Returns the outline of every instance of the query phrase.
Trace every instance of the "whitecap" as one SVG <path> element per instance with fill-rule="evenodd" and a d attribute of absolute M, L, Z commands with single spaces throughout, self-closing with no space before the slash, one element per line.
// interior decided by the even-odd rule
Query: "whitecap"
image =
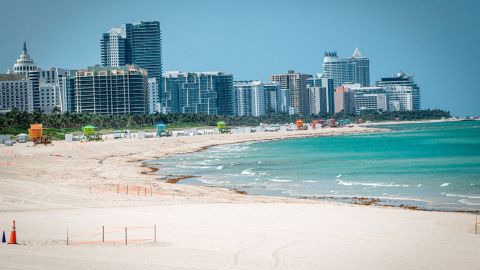
<path fill-rule="evenodd" d="M 267 181 L 274 182 L 290 182 L 293 180 L 283 179 L 271 179 Z"/>
<path fill-rule="evenodd" d="M 439 186 L 441 187 L 445 187 L 451 184 L 449 183 L 444 183 Z"/>
<path fill-rule="evenodd" d="M 262 162 L 260 159 L 257 163 L 257 164 L 261 164 Z"/>
<path fill-rule="evenodd" d="M 180 165 L 176 165 L 177 168 L 193 169 L 207 169 L 212 167 L 209 166 L 194 166 Z"/>
<path fill-rule="evenodd" d="M 409 187 L 409 185 L 404 185 L 398 184 L 391 182 L 392 183 L 374 182 L 362 182 L 350 181 L 336 180 L 336 181 L 339 185 L 350 186 L 358 186 L 377 187 Z"/>
<path fill-rule="evenodd" d="M 480 199 L 480 196 L 470 195 L 457 194 L 451 193 L 447 193 L 443 195 L 446 195 L 444 196 L 451 197 L 465 198 L 470 199 Z"/>
<path fill-rule="evenodd" d="M 335 177 L 338 178 L 339 178 L 343 175 L 341 174 L 340 174 Z"/>
<path fill-rule="evenodd" d="M 422 185 L 423 184 L 418 184 L 417 187 L 421 187 Z"/>
<path fill-rule="evenodd" d="M 205 184 L 228 184 L 232 182 L 226 180 L 224 181 L 218 180 L 214 180 L 200 179 L 196 179 Z"/>
<path fill-rule="evenodd" d="M 461 199 L 457 202 L 459 202 L 463 204 L 471 206 L 475 206 L 480 205 L 480 202 L 474 202 L 470 200 L 466 199 Z"/>
<path fill-rule="evenodd" d="M 308 183 L 315 183 L 319 181 L 311 180 L 304 180 L 301 182 Z"/>
<path fill-rule="evenodd" d="M 218 170 L 222 170 L 223 169 L 223 165 L 220 165 L 215 168 Z"/>
<path fill-rule="evenodd" d="M 241 172 L 242 175 L 254 175 L 255 173 L 253 172 L 253 168 L 248 168 L 250 169 L 246 169 Z"/>
<path fill-rule="evenodd" d="M 351 182 L 346 181 L 348 182 L 346 182 L 341 180 L 337 180 L 338 184 L 346 186 L 351 186 L 354 184 Z"/>

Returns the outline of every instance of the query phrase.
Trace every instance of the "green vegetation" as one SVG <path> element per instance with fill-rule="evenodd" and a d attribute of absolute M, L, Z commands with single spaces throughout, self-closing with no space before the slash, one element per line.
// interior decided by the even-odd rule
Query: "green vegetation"
<path fill-rule="evenodd" d="M 29 124 L 41 123 L 45 129 L 44 133 L 50 135 L 55 139 L 63 139 L 65 133 L 82 133 L 81 127 L 88 125 L 92 125 L 98 128 L 98 133 L 102 134 L 111 133 L 115 130 L 122 129 L 129 129 L 133 131 L 142 130 L 155 131 L 155 123 L 162 122 L 168 125 L 168 129 L 199 127 L 209 126 L 214 127 L 219 121 L 223 121 L 229 126 L 255 126 L 261 123 L 267 123 L 271 124 L 280 123 L 294 123 L 296 119 L 302 118 L 306 123 L 319 118 L 327 119 L 332 118 L 339 119 L 348 118 L 354 123 L 358 117 L 364 121 L 381 122 L 379 121 L 411 120 L 438 119 L 445 117 L 450 117 L 450 112 L 441 110 L 436 109 L 407 112 L 365 112 L 358 116 L 352 115 L 344 115 L 343 113 L 333 114 L 309 115 L 304 116 L 296 115 L 289 115 L 286 113 L 271 113 L 260 117 L 246 116 L 223 116 L 200 114 L 180 114 L 176 113 L 147 115 L 148 114 L 130 115 L 100 115 L 69 113 L 60 114 L 56 113 L 48 115 L 38 112 L 31 113 L 16 111 L 8 112 L 0 115 L 0 134 L 9 134 L 16 135 L 22 133 L 28 133 Z"/>

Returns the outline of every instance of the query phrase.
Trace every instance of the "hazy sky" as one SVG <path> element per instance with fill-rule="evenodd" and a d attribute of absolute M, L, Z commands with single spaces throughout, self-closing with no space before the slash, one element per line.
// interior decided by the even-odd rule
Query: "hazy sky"
<path fill-rule="evenodd" d="M 480 22 L 479 18 L 480 1 L 332 1 L 283 1 L 279 0 L 271 1 L 149 1 L 133 0 L 98 1 L 0 0 L 0 71 L 5 72 L 12 67 L 21 50 L 23 41 L 27 42 L 29 52 L 39 67 L 83 68 L 100 62 L 100 50 L 99 41 L 102 33 L 127 22 L 159 20 L 163 34 L 164 70 L 201 71 L 215 70 L 233 73 L 236 80 L 258 79 L 268 80 L 270 74 L 293 70 L 312 74 L 322 72 L 323 53 L 327 50 L 337 50 L 340 56 L 350 56 L 357 45 L 363 55 L 370 58 L 371 78 L 372 83 L 384 76 L 389 76 L 401 70 L 409 74 L 414 74 L 414 79 L 422 89 L 422 108 L 440 108 L 449 110 L 455 115 L 480 115 L 480 92 L 478 81 L 480 77 Z"/>

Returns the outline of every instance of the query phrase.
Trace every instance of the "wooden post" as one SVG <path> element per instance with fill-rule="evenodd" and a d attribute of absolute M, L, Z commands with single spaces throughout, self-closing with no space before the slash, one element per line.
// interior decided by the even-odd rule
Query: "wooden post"
<path fill-rule="evenodd" d="M 126 193 L 128 196 L 128 189 L 129 191 L 128 183 L 127 185 Z"/>
<path fill-rule="evenodd" d="M 119 193 L 119 184 L 117 184 L 117 193 Z"/>
<path fill-rule="evenodd" d="M 144 187 L 144 195 L 146 198 L 147 191 L 147 187 Z"/>
<path fill-rule="evenodd" d="M 104 232 L 104 226 L 102 226 L 102 243 L 104 243 L 104 234 L 105 230 Z"/>
<path fill-rule="evenodd" d="M 152 197 L 153 193 L 153 187 L 151 187 L 151 191 L 150 194 Z"/>
<path fill-rule="evenodd" d="M 137 196 L 139 196 L 140 186 L 137 186 Z"/>
<path fill-rule="evenodd" d="M 127 245 L 127 227 L 125 227 L 125 245 Z"/>
<path fill-rule="evenodd" d="M 67 247 L 69 244 L 69 230 L 67 225 L 67 230 L 66 241 Z"/>

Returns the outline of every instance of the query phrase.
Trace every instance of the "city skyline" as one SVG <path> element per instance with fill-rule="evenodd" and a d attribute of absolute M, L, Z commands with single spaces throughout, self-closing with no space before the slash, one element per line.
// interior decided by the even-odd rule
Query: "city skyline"
<path fill-rule="evenodd" d="M 472 49 L 479 44 L 471 32 L 479 29 L 472 16 L 467 16 L 475 3 L 464 1 L 462 16 L 450 14 L 446 2 L 423 2 L 384 3 L 377 1 L 362 3 L 344 1 L 339 4 L 303 1 L 288 9 L 286 2 L 268 2 L 257 4 L 250 2 L 227 3 L 211 1 L 206 4 L 186 1 L 175 3 L 159 2 L 141 2 L 138 7 L 121 2 L 101 2 L 94 11 L 71 2 L 67 3 L 54 1 L 39 3 L 27 1 L 23 3 L 5 3 L 4 7 L 13 11 L 0 19 L 6 25 L 18 12 L 27 10 L 22 22 L 16 25 L 16 30 L 2 28 L 2 35 L 7 41 L 0 44 L 0 70 L 6 72 L 18 56 L 23 42 L 27 41 L 29 53 L 40 68 L 58 67 L 72 69 L 100 64 L 100 50 L 98 43 L 101 35 L 113 27 L 132 21 L 160 20 L 164 42 L 163 47 L 164 70 L 207 71 L 221 71 L 234 74 L 234 80 L 258 80 L 267 81 L 271 74 L 295 70 L 302 73 L 313 74 L 322 72 L 323 55 L 325 51 L 337 51 L 340 56 L 350 57 L 356 46 L 370 61 L 370 84 L 374 83 L 384 77 L 390 76 L 400 71 L 415 75 L 416 82 L 422 86 L 422 107 L 450 110 L 454 115 L 480 115 L 476 100 L 480 100 L 479 93 L 471 87 L 479 68 L 470 60 L 478 58 L 478 51 Z M 296 29 L 300 33 L 315 30 L 318 35 L 305 35 L 304 41 L 295 41 L 281 33 Z M 325 19 L 340 11 L 347 18 L 346 22 L 324 23 Z M 110 6 L 114 5 L 123 12 L 102 15 L 100 19 L 92 19 Z M 356 14 L 369 15 L 385 24 L 381 27 L 370 18 L 360 22 Z M 282 15 L 274 16 L 275 12 L 289 10 L 292 19 L 281 21 Z M 55 18 L 63 23 L 48 25 L 51 11 L 59 15 Z M 74 7 L 78 11 L 68 17 L 61 15 L 62 11 Z M 199 13 L 216 14 L 216 19 L 207 16 L 199 17 Z M 250 21 L 245 18 L 263 14 L 258 20 Z M 39 29 L 28 29 L 33 22 Z M 433 16 L 420 17 L 422 11 Z M 390 10 L 396 10 L 387 17 L 385 12 Z M 168 11 L 182 9 L 182 14 Z M 323 19 L 309 16 L 318 13 Z M 224 14 L 227 7 L 230 13 Z M 449 15 L 448 20 L 441 18 Z"/>

